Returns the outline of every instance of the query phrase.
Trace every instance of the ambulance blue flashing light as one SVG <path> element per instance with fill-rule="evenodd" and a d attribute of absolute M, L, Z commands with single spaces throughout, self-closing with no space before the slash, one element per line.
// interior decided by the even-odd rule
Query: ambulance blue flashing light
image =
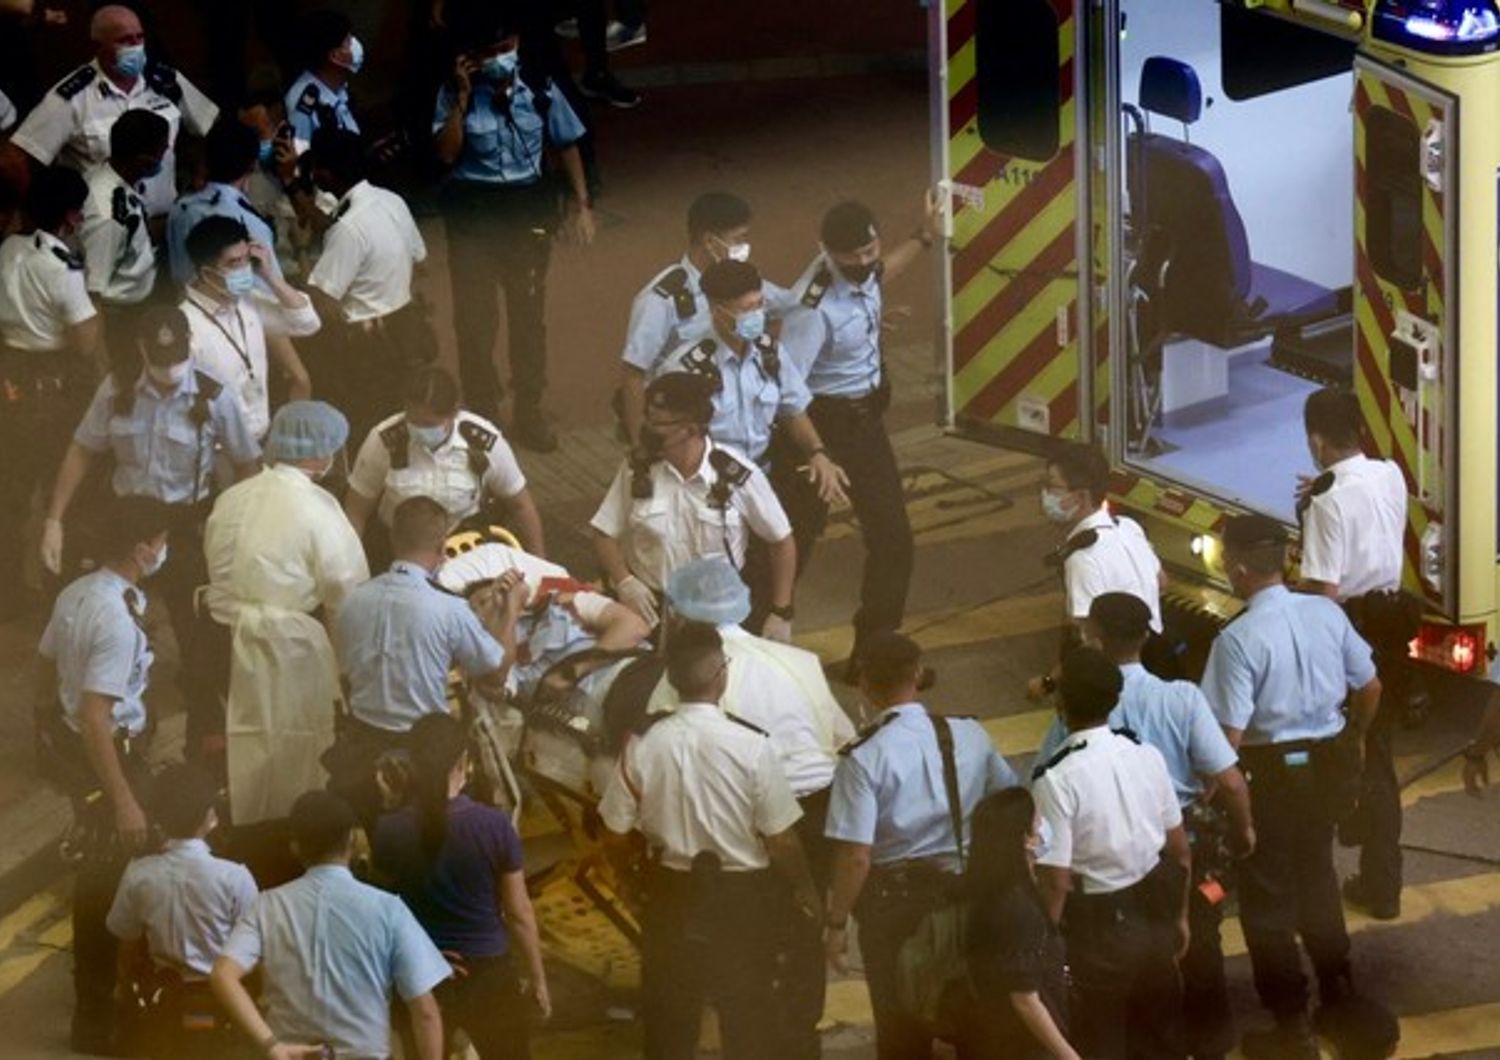
<path fill-rule="evenodd" d="M 1495 0 L 1380 0 L 1375 13 L 1373 28 L 1375 38 L 1415 51 L 1434 55 L 1457 56 L 1484 54 L 1500 49 L 1500 8 Z"/>

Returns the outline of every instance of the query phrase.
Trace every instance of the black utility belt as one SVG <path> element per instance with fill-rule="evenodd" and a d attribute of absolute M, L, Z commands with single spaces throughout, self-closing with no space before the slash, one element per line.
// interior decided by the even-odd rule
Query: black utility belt
<path fill-rule="evenodd" d="M 850 397 L 830 395 L 818 395 L 813 398 L 810 408 L 825 408 L 832 411 L 862 415 L 877 416 L 884 412 L 885 404 L 880 388 L 858 397 Z"/>
<path fill-rule="evenodd" d="M 1242 745 L 1239 749 L 1240 756 L 1252 770 L 1257 767 L 1278 766 L 1286 768 L 1299 768 L 1311 765 L 1316 754 L 1334 744 L 1340 734 L 1327 737 L 1280 742 L 1260 745 Z"/>

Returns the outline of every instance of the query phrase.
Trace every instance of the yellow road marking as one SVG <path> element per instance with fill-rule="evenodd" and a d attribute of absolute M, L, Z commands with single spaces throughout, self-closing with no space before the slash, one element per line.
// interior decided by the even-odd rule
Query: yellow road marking
<path fill-rule="evenodd" d="M 21 935 L 27 932 L 52 913 L 60 909 L 62 905 L 62 895 L 55 888 L 40 892 L 27 898 L 17 909 L 0 921 L 0 955 L 10 948 Z"/>
<path fill-rule="evenodd" d="M 945 609 L 921 615 L 909 616 L 907 627 L 909 634 L 927 651 L 956 647 L 1056 629 L 1061 623 L 1062 605 L 1060 591 L 1041 594 L 1011 597 L 972 608 Z M 799 634 L 796 639 L 797 644 L 827 660 L 848 656 L 853 640 L 852 626 L 843 625 Z M 1024 689 L 1016 689 L 1017 696 L 1023 694 Z"/>
<path fill-rule="evenodd" d="M 36 949 L 0 960 L 0 997 L 4 996 L 27 979 L 49 960 L 62 955 L 62 950 L 72 944 L 72 927 L 70 919 L 63 919 L 52 925 L 38 936 Z"/>
<path fill-rule="evenodd" d="M 1500 1003 L 1486 1003 L 1401 1018 L 1401 1041 L 1395 1056 L 1399 1058 L 1431 1057 L 1500 1047 Z"/>

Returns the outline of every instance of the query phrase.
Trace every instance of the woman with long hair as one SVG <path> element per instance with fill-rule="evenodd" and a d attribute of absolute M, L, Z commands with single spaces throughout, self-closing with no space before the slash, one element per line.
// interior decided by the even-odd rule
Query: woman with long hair
<path fill-rule="evenodd" d="M 1064 947 L 1059 931 L 1047 916 L 1034 877 L 1034 861 L 1039 839 L 1034 801 L 1026 788 L 1014 787 L 995 792 L 978 804 L 972 816 L 970 854 L 963 885 L 969 908 L 966 939 L 967 962 L 977 1001 L 973 1031 L 978 1040 L 962 1054 L 1021 1060 L 1040 1058 L 1078 1059 L 1065 1034 L 1066 991 Z"/>
<path fill-rule="evenodd" d="M 380 819 L 371 842 L 375 871 L 398 892 L 454 967 L 456 975 L 435 990 L 447 1028 L 462 1027 L 483 1060 L 529 1057 L 527 996 L 545 1020 L 551 1008 L 534 911 L 526 889 L 520 840 L 508 814 L 462 795 L 468 766 L 466 727 L 448 714 L 434 714 L 422 718 L 412 727 L 409 747 L 411 767 L 408 805 Z M 524 961 L 525 979 L 518 978 L 511 956 L 512 941 Z"/>

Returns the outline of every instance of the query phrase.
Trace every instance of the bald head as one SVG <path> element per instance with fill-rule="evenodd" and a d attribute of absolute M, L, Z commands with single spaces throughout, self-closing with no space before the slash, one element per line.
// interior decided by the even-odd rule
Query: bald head
<path fill-rule="evenodd" d="M 123 5 L 114 4 L 101 7 L 93 16 L 90 25 L 90 37 L 94 44 L 96 57 L 106 72 L 116 75 L 127 73 L 120 69 L 119 58 L 121 48 L 132 49 L 144 45 L 145 35 L 139 18 L 133 10 Z"/>

